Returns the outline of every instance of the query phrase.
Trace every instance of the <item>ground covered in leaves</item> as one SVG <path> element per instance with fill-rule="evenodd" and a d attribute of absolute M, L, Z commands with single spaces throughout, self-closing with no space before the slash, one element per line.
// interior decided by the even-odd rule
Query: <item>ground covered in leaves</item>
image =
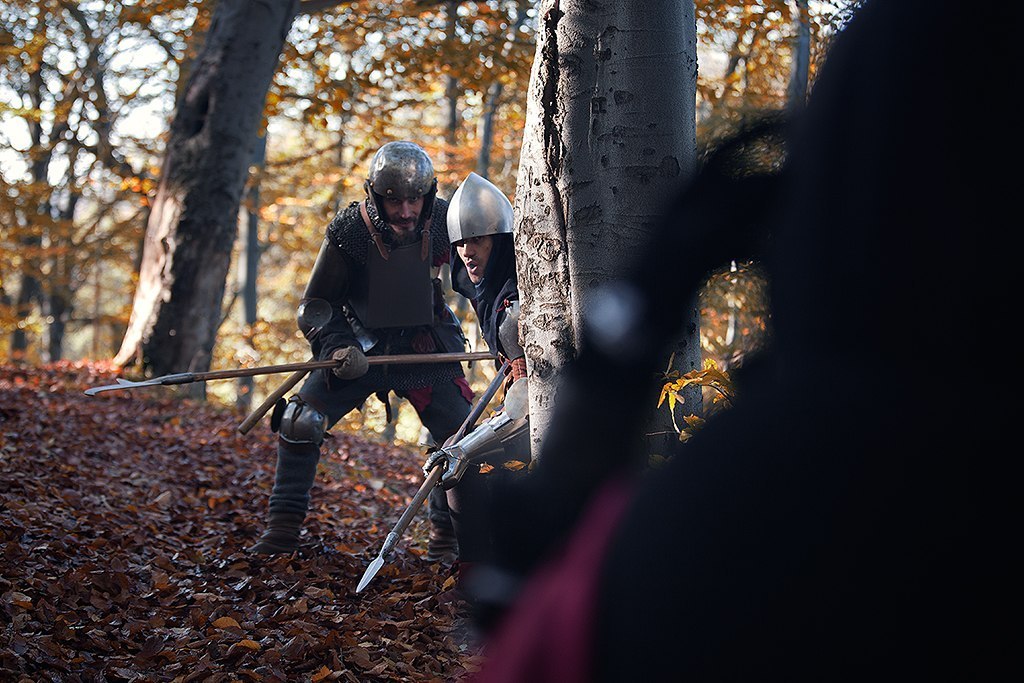
<path fill-rule="evenodd" d="M 348 434 L 334 434 L 322 460 L 302 554 L 265 560 L 245 552 L 261 531 L 273 473 L 275 445 L 265 421 L 244 437 L 236 432 L 239 414 L 171 397 L 171 389 L 158 387 L 85 396 L 82 389 L 114 381 L 111 369 L 103 366 L 63 364 L 42 369 L 0 368 L 0 680 L 207 681 L 454 680 L 478 669 L 481 659 L 460 604 L 451 591 L 450 568 L 426 564 L 423 513 L 393 557 L 364 592 L 355 595 L 355 585 L 421 480 L 419 454 L 411 450 L 369 442 Z"/>

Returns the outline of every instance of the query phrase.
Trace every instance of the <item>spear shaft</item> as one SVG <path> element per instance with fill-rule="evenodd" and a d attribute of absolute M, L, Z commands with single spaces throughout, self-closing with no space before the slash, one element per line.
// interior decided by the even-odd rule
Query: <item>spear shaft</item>
<path fill-rule="evenodd" d="M 358 584 L 355 592 L 361 592 L 368 584 L 390 557 L 402 535 L 444 472 L 444 468 L 436 465 L 428 474 L 404 512 L 387 536 L 381 550 L 365 571 Z M 459 442 L 476 422 L 488 405 L 505 378 L 505 373 L 510 363 L 506 361 L 498 371 L 491 383 L 469 413 L 457 432 L 446 442 L 445 447 Z"/>
<path fill-rule="evenodd" d="M 118 378 L 117 384 L 87 389 L 85 394 L 92 396 L 102 391 L 148 386 L 185 384 L 204 381 L 270 374 L 311 370 L 335 367 L 340 362 L 329 359 L 325 360 L 257 367 L 194 373 L 190 372 L 172 374 L 146 380 L 135 382 Z M 368 365 L 438 363 L 493 359 L 492 354 L 485 352 L 457 352 L 453 353 L 411 354 L 367 356 Z"/>

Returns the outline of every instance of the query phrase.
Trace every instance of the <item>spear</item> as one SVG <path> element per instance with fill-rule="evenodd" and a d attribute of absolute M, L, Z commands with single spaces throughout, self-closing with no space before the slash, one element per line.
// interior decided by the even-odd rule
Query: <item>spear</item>
<path fill-rule="evenodd" d="M 329 359 L 314 361 L 218 371 L 176 373 L 140 381 L 132 381 L 117 377 L 116 384 L 94 387 L 85 390 L 86 395 L 93 396 L 104 391 L 163 385 L 176 385 L 222 379 L 328 368 L 338 365 L 339 361 Z M 456 352 L 450 353 L 384 355 L 367 356 L 368 365 L 439 363 L 495 359 L 489 352 Z"/>
<path fill-rule="evenodd" d="M 403 514 L 388 534 L 378 555 L 366 569 L 356 588 L 356 594 L 363 590 L 388 560 L 406 528 L 420 508 L 444 471 L 444 467 L 434 467 L 429 473 Z M 506 361 L 498 371 L 491 383 L 482 395 L 456 433 L 445 444 L 457 444 L 475 423 L 489 403 L 505 378 L 505 373 L 510 363 Z"/>

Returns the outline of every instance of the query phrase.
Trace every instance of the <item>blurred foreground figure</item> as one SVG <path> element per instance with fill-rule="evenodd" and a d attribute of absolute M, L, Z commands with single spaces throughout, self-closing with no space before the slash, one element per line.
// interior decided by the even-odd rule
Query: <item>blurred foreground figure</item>
<path fill-rule="evenodd" d="M 968 536 L 975 532 L 967 482 L 975 438 L 945 422 L 961 404 L 950 400 L 949 373 L 967 357 L 957 324 L 967 309 L 965 229 L 977 198 L 965 186 L 996 170 L 947 100 L 964 80 L 961 60 L 946 51 L 964 43 L 953 2 L 868 2 L 834 46 L 808 104 L 788 129 L 757 129 L 720 150 L 666 215 L 669 220 L 633 278 L 604 289 L 601 320 L 616 323 L 592 326 L 576 364 L 569 369 L 541 458 L 525 487 L 502 491 L 494 519 L 501 571 L 529 579 L 491 636 L 480 681 L 851 680 L 963 678 L 970 600 Z M 685 301 L 711 269 L 751 255 L 760 258 L 772 284 L 773 336 L 770 350 L 736 376 L 741 396 L 735 408 L 713 419 L 663 467 L 643 477 L 638 437 L 652 401 L 656 357 L 681 326 L 683 309 L 668 302 Z M 787 161 L 780 170 L 765 162 L 764 149 L 783 148 Z"/>

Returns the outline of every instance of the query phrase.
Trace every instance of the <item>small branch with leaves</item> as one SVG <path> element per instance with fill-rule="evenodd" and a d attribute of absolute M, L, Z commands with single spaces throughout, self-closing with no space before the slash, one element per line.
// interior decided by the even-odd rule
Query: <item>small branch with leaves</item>
<path fill-rule="evenodd" d="M 672 369 L 672 359 L 670 359 L 668 366 L 662 376 L 663 382 L 657 406 L 659 409 L 667 402 L 673 426 L 681 441 L 685 441 L 704 425 L 705 420 L 701 417 L 693 414 L 683 415 L 684 427 L 680 427 L 675 414 L 676 405 L 686 402 L 681 392 L 687 387 L 705 387 L 713 389 L 716 393 L 712 403 L 725 402 L 724 408 L 733 406 L 735 393 L 732 381 L 727 373 L 718 368 L 717 363 L 712 359 L 705 359 L 703 369 L 690 371 L 684 374 Z"/>

